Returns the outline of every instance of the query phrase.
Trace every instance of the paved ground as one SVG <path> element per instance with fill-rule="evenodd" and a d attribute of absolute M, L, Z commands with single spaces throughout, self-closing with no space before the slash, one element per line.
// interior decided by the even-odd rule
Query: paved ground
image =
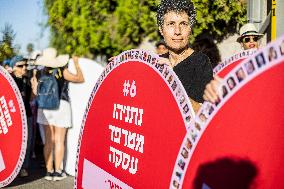
<path fill-rule="evenodd" d="M 18 179 L 18 178 L 11 184 L 7 187 L 5 188 L 18 189 L 73 189 L 73 177 L 69 177 L 64 180 L 55 182 L 51 181 L 47 181 L 45 180 L 41 177 L 42 178 L 24 179 Z"/>
<path fill-rule="evenodd" d="M 56 189 L 73 189 L 74 187 L 74 177 L 70 176 L 69 176 L 65 179 L 61 181 L 47 181 L 43 178 L 45 175 L 45 170 L 44 163 L 42 155 L 42 151 L 38 151 L 37 158 L 31 160 L 31 163 L 29 172 L 29 176 L 22 178 L 18 177 L 8 186 L 4 188 L 7 189 Z"/>

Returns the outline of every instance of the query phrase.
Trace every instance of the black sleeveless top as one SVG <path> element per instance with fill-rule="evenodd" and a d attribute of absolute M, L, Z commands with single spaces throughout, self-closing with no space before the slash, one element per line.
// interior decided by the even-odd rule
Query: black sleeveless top
<path fill-rule="evenodd" d="M 187 93 L 188 96 L 192 99 L 197 102 L 202 103 L 204 102 L 203 98 L 203 94 L 207 83 L 209 83 L 213 78 L 213 71 L 209 58 L 204 54 L 203 53 L 194 51 L 193 53 L 174 67 L 173 70 L 176 74 L 180 80 Z M 160 57 L 168 58 L 170 54 L 165 54 Z"/>

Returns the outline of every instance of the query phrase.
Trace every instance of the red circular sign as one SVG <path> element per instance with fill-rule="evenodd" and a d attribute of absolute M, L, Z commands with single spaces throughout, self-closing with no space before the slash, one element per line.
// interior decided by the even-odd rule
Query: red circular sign
<path fill-rule="evenodd" d="M 192 114 L 192 109 L 183 89 L 173 72 L 166 67 L 153 69 L 157 56 L 138 50 L 132 50 L 127 56 L 121 55 L 116 59 L 121 63 L 117 67 L 110 71 L 108 66 L 103 74 L 105 78 L 100 80 L 91 99 L 83 130 L 81 137 L 76 178 L 76 188 L 112 188 L 113 185 L 117 188 L 169 188 L 174 166 L 179 149 L 186 132 L 185 121 L 190 121 Z M 181 97 L 176 99 L 176 93 Z"/>
<path fill-rule="evenodd" d="M 24 160 L 27 140 L 26 135 L 27 130 L 26 121 L 26 117 L 25 110 L 21 95 L 18 89 L 16 84 L 13 79 L 8 72 L 4 70 L 4 68 L 0 66 L 0 81 L 1 85 L 0 94 L 0 187 L 4 187 L 13 181 L 13 180 L 17 175 L 21 167 Z"/>
<path fill-rule="evenodd" d="M 241 186 L 257 186 L 258 189 L 273 188 L 284 188 L 283 179 L 284 172 L 282 168 L 283 164 L 284 152 L 283 148 L 284 144 L 283 131 L 284 116 L 283 115 L 284 103 L 279 100 L 284 92 L 283 87 L 284 80 L 282 76 L 284 71 L 284 63 L 268 71 L 249 83 L 235 94 L 233 98 L 224 105 L 214 117 L 204 132 L 191 158 L 184 183 L 184 188 L 199 188 L 205 184 L 210 188 L 220 188 L 221 184 L 226 188 L 235 188 L 231 185 L 233 180 Z"/>
<path fill-rule="evenodd" d="M 226 88 L 226 92 L 221 93 L 219 97 L 220 101 L 216 104 L 204 103 L 196 117 L 196 124 L 189 127 L 198 129 L 194 129 L 196 134 L 188 159 L 188 166 L 184 174 L 184 180 L 181 181 L 180 188 L 192 188 L 196 189 L 204 188 L 208 189 L 221 188 L 256 188 L 260 189 L 269 188 L 284 188 L 283 175 L 284 175 L 283 164 L 284 152 L 283 148 L 284 144 L 284 133 L 283 127 L 284 119 L 283 114 L 284 104 L 281 98 L 284 91 L 284 80 L 283 76 L 284 68 L 284 48 L 282 48 L 284 43 L 284 38 L 278 40 L 257 52 L 251 57 L 247 59 L 234 68 L 229 74 L 224 77 L 221 86 Z M 238 77 L 238 69 L 243 71 L 242 77 Z M 274 52 L 273 57 L 270 52 Z M 231 81 L 235 81 L 233 86 Z"/>

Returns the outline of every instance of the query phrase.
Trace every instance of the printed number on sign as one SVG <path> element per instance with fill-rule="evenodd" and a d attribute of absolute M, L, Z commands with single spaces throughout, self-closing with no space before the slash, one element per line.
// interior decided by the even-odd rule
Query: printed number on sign
<path fill-rule="evenodd" d="M 136 87 L 135 82 L 133 79 L 131 86 L 129 80 L 125 80 L 124 84 L 123 85 L 123 94 L 124 96 L 128 96 L 129 93 L 130 97 L 132 97 L 132 98 L 136 96 Z"/>

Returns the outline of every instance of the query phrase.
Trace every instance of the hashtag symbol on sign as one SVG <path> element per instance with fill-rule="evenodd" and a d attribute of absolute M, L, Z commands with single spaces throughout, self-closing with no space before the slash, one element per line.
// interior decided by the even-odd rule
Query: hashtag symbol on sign
<path fill-rule="evenodd" d="M 124 96 L 128 96 L 129 92 L 130 84 L 128 79 L 126 82 L 126 79 L 123 85 L 123 94 Z"/>

